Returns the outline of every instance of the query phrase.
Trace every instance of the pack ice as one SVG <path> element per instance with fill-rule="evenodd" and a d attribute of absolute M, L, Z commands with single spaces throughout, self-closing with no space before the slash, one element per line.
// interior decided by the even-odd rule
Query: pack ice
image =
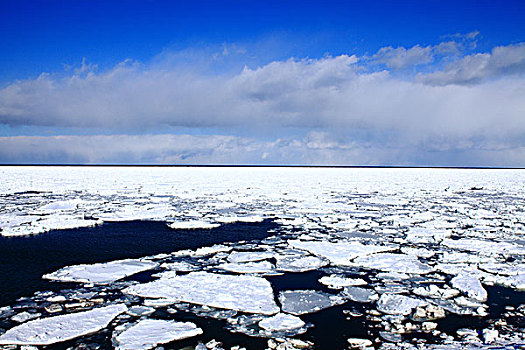
<path fill-rule="evenodd" d="M 131 286 L 125 289 L 124 293 L 141 296 L 147 298 L 163 298 L 226 309 L 230 309 L 250 313 L 271 315 L 277 313 L 279 309 L 274 300 L 273 289 L 268 281 L 260 277 L 227 275 L 204 272 L 193 272 L 186 275 L 164 278 L 148 283 Z"/>
<path fill-rule="evenodd" d="M 144 319 L 114 337 L 114 341 L 118 350 L 138 350 L 155 348 L 157 345 L 188 338 L 199 335 L 203 333 L 202 329 L 198 328 L 194 323 L 188 322 L 179 322 L 162 320 Z"/>
<path fill-rule="evenodd" d="M 0 336 L 0 344 L 33 345 L 48 345 L 72 339 L 97 332 L 104 328 L 117 316 L 128 309 L 124 304 L 116 304 L 87 311 L 38 319 L 16 326 Z"/>
<path fill-rule="evenodd" d="M 76 265 L 65 267 L 52 273 L 44 275 L 43 278 L 53 280 L 65 282 L 75 282 L 101 284 L 107 284 L 131 275 L 144 271 L 152 269 L 158 266 L 158 264 L 152 262 L 135 259 L 126 259 L 124 260 L 114 261 L 106 263 L 90 264 Z"/>

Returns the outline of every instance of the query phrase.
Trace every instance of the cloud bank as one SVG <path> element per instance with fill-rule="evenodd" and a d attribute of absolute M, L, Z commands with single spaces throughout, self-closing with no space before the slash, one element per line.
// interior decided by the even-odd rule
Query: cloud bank
<path fill-rule="evenodd" d="M 115 135 L 16 137 L 0 137 L 0 162 L 37 162 L 232 163 L 461 165 L 461 161 L 473 165 L 494 165 L 525 166 L 522 150 L 525 144 L 525 43 L 501 46 L 484 53 L 466 53 L 477 35 L 470 34 L 467 39 L 449 40 L 433 46 L 386 47 L 369 56 L 344 55 L 314 59 L 289 59 L 235 71 L 215 73 L 185 65 L 148 64 L 126 61 L 107 71 L 97 72 L 96 66 L 85 63 L 69 75 L 43 74 L 37 78 L 12 82 L 0 90 L 0 123 L 15 128 L 22 126 L 74 128 L 105 130 Z M 164 128 L 216 129 L 216 134 L 202 136 L 178 135 L 150 135 Z M 217 59 L 216 55 L 196 61 Z"/>

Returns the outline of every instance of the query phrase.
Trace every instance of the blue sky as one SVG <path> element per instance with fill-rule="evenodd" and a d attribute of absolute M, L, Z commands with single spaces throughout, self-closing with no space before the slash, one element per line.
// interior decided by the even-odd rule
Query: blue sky
<path fill-rule="evenodd" d="M 525 45 L 525 1 L 147 1 L 2 1 L 0 7 L 0 163 L 179 163 L 397 165 L 525 166 Z"/>

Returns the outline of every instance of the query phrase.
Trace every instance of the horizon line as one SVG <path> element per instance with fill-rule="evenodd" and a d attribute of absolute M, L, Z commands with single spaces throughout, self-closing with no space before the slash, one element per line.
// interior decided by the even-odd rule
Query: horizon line
<path fill-rule="evenodd" d="M 201 167 L 222 168 L 231 167 L 254 168 L 335 168 L 362 168 L 393 169 L 397 168 L 402 169 L 474 169 L 517 170 L 525 170 L 525 167 L 483 166 L 439 166 L 423 165 L 419 166 L 415 165 L 318 165 L 296 164 L 270 164 L 266 165 L 260 164 L 131 164 L 133 163 L 125 164 L 120 163 L 110 164 L 90 164 L 74 163 L 70 164 L 66 163 L 50 163 L 46 164 L 36 163 L 26 163 L 16 164 L 10 163 L 4 164 L 0 163 L 0 167 L 14 167 L 18 166 L 23 167 L 35 166 L 50 167 Z"/>

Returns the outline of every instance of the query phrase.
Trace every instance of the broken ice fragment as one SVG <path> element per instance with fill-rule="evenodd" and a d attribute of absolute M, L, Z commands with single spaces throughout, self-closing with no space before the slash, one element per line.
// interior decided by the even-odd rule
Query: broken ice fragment
<path fill-rule="evenodd" d="M 331 275 L 329 276 L 324 276 L 319 279 L 320 283 L 325 285 L 332 289 L 339 289 L 344 287 L 353 286 L 360 286 L 365 285 L 368 283 L 362 279 L 358 278 L 351 278 L 343 277 L 335 275 Z"/>
<path fill-rule="evenodd" d="M 323 241 L 308 241 L 292 240 L 288 242 L 291 247 L 308 251 L 314 255 L 323 257 L 329 260 L 336 265 L 350 265 L 351 260 L 356 259 L 354 258 L 365 256 L 376 253 L 394 250 L 397 249 L 393 247 L 370 245 L 366 245 L 356 242 L 339 242 L 335 243 Z"/>
<path fill-rule="evenodd" d="M 499 242 L 486 240 L 463 238 L 458 240 L 451 239 L 447 239 L 443 240 L 442 244 L 451 248 L 456 249 L 470 251 L 474 251 L 479 253 L 483 255 L 489 255 L 500 254 L 505 255 L 514 254 L 525 255 L 525 249 L 518 245 L 506 242 Z"/>
<path fill-rule="evenodd" d="M 282 291 L 279 295 L 279 300 L 282 306 L 282 311 L 295 315 L 299 315 L 316 312 L 329 307 L 342 303 L 342 299 L 326 293 L 310 290 L 292 290 L 288 291 Z"/>
<path fill-rule="evenodd" d="M 235 263 L 227 263 L 219 265 L 217 267 L 224 270 L 233 272 L 238 273 L 245 273 L 250 274 L 248 273 L 259 274 L 270 273 L 275 272 L 273 264 L 267 261 L 256 261 L 258 262 Z"/>
<path fill-rule="evenodd" d="M 72 339 L 97 332 L 104 328 L 118 315 L 126 311 L 127 307 L 123 304 L 117 304 L 81 312 L 38 319 L 24 323 L 9 330 L 0 337 L 0 344 L 33 345 L 48 345 Z"/>
<path fill-rule="evenodd" d="M 42 315 L 39 313 L 30 313 L 25 311 L 11 317 L 11 320 L 20 323 L 22 323 L 27 321 L 33 319 L 40 317 Z"/>
<path fill-rule="evenodd" d="M 409 315 L 415 307 L 426 305 L 424 301 L 398 294 L 384 293 L 380 298 L 377 304 L 377 309 L 382 312 L 387 314 L 398 315 Z"/>
<path fill-rule="evenodd" d="M 127 312 L 129 315 L 136 316 L 143 316 L 151 314 L 156 311 L 155 310 L 155 309 L 151 307 L 143 306 L 133 306 L 129 308 Z"/>
<path fill-rule="evenodd" d="M 300 328 L 305 326 L 305 323 L 298 317 L 291 315 L 283 313 L 279 313 L 271 317 L 265 319 L 259 322 L 259 326 L 264 329 L 268 331 L 284 331 L 296 329 Z"/>
<path fill-rule="evenodd" d="M 359 266 L 366 268 L 400 273 L 423 274 L 430 273 L 433 269 L 429 266 L 420 262 L 414 255 L 386 253 L 379 253 L 355 259 L 354 263 Z"/>
<path fill-rule="evenodd" d="M 134 350 L 151 349 L 160 344 L 163 344 L 178 340 L 184 339 L 199 335 L 203 333 L 202 329 L 198 328 L 194 323 L 188 322 L 180 322 L 160 320 L 145 319 L 140 321 L 120 334 L 114 337 L 116 345 L 116 349 L 121 350 Z"/>
<path fill-rule="evenodd" d="M 264 260 L 269 259 L 274 257 L 274 254 L 269 252 L 239 252 L 235 251 L 230 254 L 227 259 L 229 262 L 234 263 L 252 262 Z"/>
<path fill-rule="evenodd" d="M 487 300 L 487 291 L 483 287 L 481 283 L 478 278 L 474 275 L 465 271 L 462 271 L 455 277 L 451 280 L 451 285 L 455 288 L 463 292 L 471 298 L 483 302 Z"/>
<path fill-rule="evenodd" d="M 236 276 L 202 272 L 193 272 L 186 275 L 164 278 L 148 283 L 131 286 L 125 289 L 124 293 L 141 296 L 147 298 L 159 298 L 174 299 L 185 302 L 251 313 L 257 313 L 271 315 L 276 313 L 280 310 L 275 303 L 272 288 L 269 282 L 263 278 L 250 276 Z"/>
<path fill-rule="evenodd" d="M 345 287 L 342 293 L 342 296 L 356 302 L 365 303 L 371 302 L 378 299 L 378 295 L 373 290 L 364 288 L 356 287 Z"/>
<path fill-rule="evenodd" d="M 278 257 L 277 260 L 276 269 L 280 271 L 291 272 L 303 272 L 312 270 L 316 270 L 328 264 L 328 262 L 322 259 L 316 257 L 310 256 L 297 257 L 293 256 L 287 256 L 283 257 Z"/>
<path fill-rule="evenodd" d="M 65 267 L 55 272 L 43 276 L 43 278 L 65 282 L 79 282 L 84 283 L 107 284 L 131 275 L 158 267 L 158 264 L 152 262 L 137 260 L 139 259 L 127 259 L 103 263 L 76 265 Z"/>
<path fill-rule="evenodd" d="M 179 222 L 174 222 L 168 225 L 170 228 L 175 229 L 187 230 L 196 229 L 211 229 L 216 228 L 220 226 L 220 224 L 208 222 L 206 221 L 181 221 Z"/>

